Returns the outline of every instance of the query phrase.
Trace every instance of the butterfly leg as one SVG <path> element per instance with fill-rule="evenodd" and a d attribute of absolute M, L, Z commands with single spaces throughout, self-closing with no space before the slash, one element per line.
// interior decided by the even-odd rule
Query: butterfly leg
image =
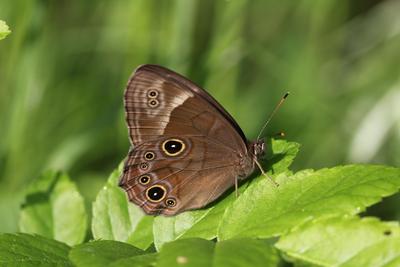
<path fill-rule="evenodd" d="M 261 165 L 257 160 L 258 159 L 254 159 L 254 161 L 260 170 L 262 174 L 266 177 L 277 187 L 280 185 L 275 181 L 274 182 L 273 178 L 264 171 Z"/>
<path fill-rule="evenodd" d="M 239 195 L 238 186 L 238 179 L 239 178 L 235 177 L 235 194 L 237 199 Z"/>

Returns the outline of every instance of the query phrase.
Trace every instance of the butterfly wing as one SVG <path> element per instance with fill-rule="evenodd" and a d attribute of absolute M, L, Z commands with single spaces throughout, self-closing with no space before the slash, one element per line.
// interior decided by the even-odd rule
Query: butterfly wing
<path fill-rule="evenodd" d="M 242 131 L 233 119 L 210 95 L 190 81 L 176 73 L 159 66 L 151 65 L 145 65 L 138 68 L 129 81 L 125 94 L 125 101 L 126 119 L 129 130 L 130 139 L 133 146 L 126 161 L 120 184 L 127 192 L 130 200 L 143 208 L 146 213 L 172 215 L 185 210 L 202 207 L 216 198 L 234 184 L 236 178 L 240 172 L 243 165 L 243 159 L 247 159 L 247 149 L 246 140 Z"/>

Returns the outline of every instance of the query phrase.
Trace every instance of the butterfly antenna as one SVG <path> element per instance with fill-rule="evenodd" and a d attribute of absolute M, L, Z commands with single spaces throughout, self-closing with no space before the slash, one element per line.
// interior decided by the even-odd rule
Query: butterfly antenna
<path fill-rule="evenodd" d="M 281 98 L 279 102 L 275 107 L 268 119 L 263 126 L 256 140 L 258 140 L 265 129 L 266 127 L 269 123 L 273 117 L 280 107 L 284 102 L 289 95 L 289 92 L 286 92 L 284 96 Z"/>

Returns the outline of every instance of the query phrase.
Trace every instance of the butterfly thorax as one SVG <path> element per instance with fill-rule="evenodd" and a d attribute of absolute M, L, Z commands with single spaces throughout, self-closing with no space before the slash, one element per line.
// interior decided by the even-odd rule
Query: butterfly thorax
<path fill-rule="evenodd" d="M 259 140 L 249 141 L 248 144 L 247 155 L 242 155 L 239 166 L 239 179 L 244 179 L 246 178 L 254 171 L 255 167 L 255 160 L 257 160 L 264 155 L 265 149 L 265 143 L 263 139 L 257 139 Z"/>

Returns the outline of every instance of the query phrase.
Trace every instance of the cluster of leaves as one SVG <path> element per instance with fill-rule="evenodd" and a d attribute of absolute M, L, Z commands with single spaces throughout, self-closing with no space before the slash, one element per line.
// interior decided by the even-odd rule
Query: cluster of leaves
<path fill-rule="evenodd" d="M 0 18 L 5 20 L 13 32 L 0 42 L 0 193 L 0 232 L 17 232 L 18 208 L 22 198 L 21 189 L 45 169 L 66 170 L 71 173 L 85 199 L 91 202 L 104 182 L 105 176 L 116 164 L 115 160 L 125 153 L 129 144 L 122 102 L 124 89 L 131 73 L 139 64 L 152 63 L 159 64 L 181 73 L 206 89 L 227 109 L 248 136 L 256 136 L 263 122 L 286 89 L 293 95 L 270 124 L 271 133 L 282 130 L 303 145 L 302 154 L 293 165 L 296 170 L 309 166 L 335 166 L 342 162 L 377 162 L 400 167 L 399 103 L 400 27 L 400 0 L 373 1 L 293 1 L 258 1 L 246 0 L 224 1 L 207 0 L 167 1 L 151 0 L 75 1 L 68 4 L 64 1 L 50 1 L 0 0 Z M 381 213 L 383 217 L 400 218 L 396 201 L 400 201 L 396 196 L 385 202 Z"/>
<path fill-rule="evenodd" d="M 47 172 L 31 186 L 27 193 L 25 203 L 21 209 L 20 230 L 25 233 L 0 235 L 0 263 L 10 266 L 31 265 L 88 266 L 278 266 L 284 260 L 303 266 L 398 266 L 400 262 L 400 228 L 397 222 L 382 222 L 377 218 L 356 216 L 369 206 L 380 201 L 383 197 L 396 193 L 400 187 L 400 169 L 386 166 L 350 165 L 318 170 L 304 170 L 293 174 L 288 168 L 299 150 L 299 144 L 278 140 L 272 140 L 272 155 L 265 164 L 281 186 L 275 187 L 265 177 L 257 177 L 249 180 L 240 187 L 240 194 L 237 199 L 233 192 L 207 208 L 183 213 L 173 217 L 147 216 L 136 206 L 128 202 L 124 192 L 117 185 L 121 167 L 114 171 L 99 193 L 92 207 L 91 227 L 88 227 L 88 215 L 85 210 L 84 201 L 73 182 L 64 174 Z"/>

